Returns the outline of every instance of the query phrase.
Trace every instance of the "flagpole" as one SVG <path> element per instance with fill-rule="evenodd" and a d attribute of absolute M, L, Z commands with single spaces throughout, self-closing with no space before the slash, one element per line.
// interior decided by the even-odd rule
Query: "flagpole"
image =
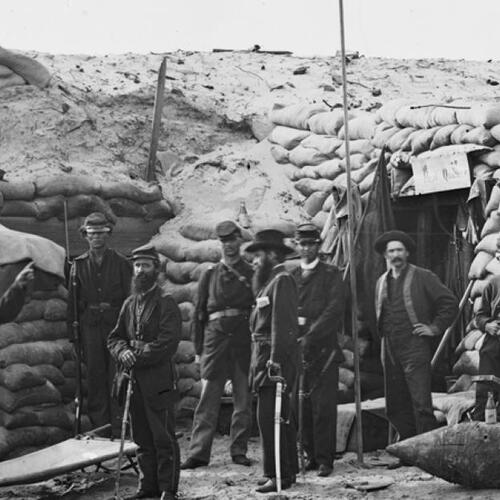
<path fill-rule="evenodd" d="M 343 103 L 344 117 L 344 132 L 345 140 L 347 187 L 348 221 L 348 248 L 349 256 L 351 300 L 351 316 L 354 362 L 354 388 L 356 419 L 357 445 L 357 456 L 359 464 L 363 464 L 363 445 L 362 426 L 361 403 L 360 373 L 359 360 L 359 344 L 357 324 L 357 313 L 358 307 L 356 281 L 356 267 L 354 247 L 354 228 L 353 199 L 351 181 L 350 148 L 349 139 L 346 64 L 345 36 L 344 25 L 344 15 L 343 0 L 339 0 L 340 25 L 342 77 Z"/>

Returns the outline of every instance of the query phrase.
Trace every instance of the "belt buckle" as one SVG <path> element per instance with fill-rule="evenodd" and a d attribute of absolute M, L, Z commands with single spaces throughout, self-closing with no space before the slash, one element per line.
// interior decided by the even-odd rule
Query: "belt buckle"
<path fill-rule="evenodd" d="M 298 318 L 298 322 L 299 326 L 305 326 L 307 319 L 304 317 L 299 316 Z"/>

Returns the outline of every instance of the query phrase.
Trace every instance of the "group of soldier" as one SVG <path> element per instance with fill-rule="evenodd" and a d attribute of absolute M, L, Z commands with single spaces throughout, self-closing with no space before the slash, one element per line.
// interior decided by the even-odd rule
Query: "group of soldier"
<path fill-rule="evenodd" d="M 222 258 L 200 276 L 191 333 L 201 371 L 202 393 L 195 411 L 188 455 L 182 464 L 175 433 L 176 376 L 173 358 L 181 338 L 181 314 L 172 296 L 163 293 L 157 279 L 161 270 L 160 256 L 151 245 L 137 248 L 128 259 L 107 246 L 113 225 L 101 213 L 88 215 L 81 229 L 90 249 L 72 261 L 67 329 L 73 333 L 75 321 L 79 326 L 78 339 L 87 368 L 87 411 L 94 428 L 111 423 L 111 435 L 119 435 L 120 411 L 111 394 L 123 399 L 125 381 L 134 380 L 130 406 L 132 437 L 138 446 L 137 455 L 140 472 L 138 489 L 130 498 L 160 497 L 164 500 L 177 498 L 180 470 L 208 466 L 226 381 L 231 380 L 233 408 L 230 430 L 230 455 L 235 465 L 252 466 L 246 449 L 251 431 L 254 399 L 263 455 L 263 475 L 255 491 L 264 493 L 292 487 L 298 471 L 297 430 L 305 453 L 305 469 L 325 478 L 333 472 L 336 444 L 337 396 L 339 365 L 344 359 L 338 340 L 344 316 L 347 292 L 341 270 L 320 260 L 320 233 L 313 224 L 298 225 L 294 249 L 287 244 L 284 234 L 274 229 L 259 231 L 242 253 L 243 233 L 234 221 L 221 221 L 215 229 L 222 248 Z M 379 278 L 376 290 L 377 327 L 381 335 L 388 417 L 402 439 L 437 426 L 432 412 L 429 337 L 439 335 L 452 321 L 457 309 L 456 299 L 431 271 L 407 263 L 415 244 L 405 232 L 392 231 L 379 236 L 374 249 L 385 257 L 389 270 Z M 275 403 L 278 381 L 283 389 L 279 430 L 279 471 L 275 458 Z M 297 252 L 301 263 L 294 268 L 284 265 L 287 257 Z M 29 269 L 12 288 L 24 286 Z M 298 400 L 301 399 L 301 422 L 298 426 Z"/>

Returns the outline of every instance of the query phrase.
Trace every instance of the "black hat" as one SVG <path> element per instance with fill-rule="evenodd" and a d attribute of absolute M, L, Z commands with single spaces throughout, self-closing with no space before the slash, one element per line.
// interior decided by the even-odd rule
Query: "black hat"
<path fill-rule="evenodd" d="M 93 212 L 86 217 L 83 224 L 80 228 L 80 233 L 85 234 L 92 232 L 96 233 L 99 232 L 106 232 L 110 233 L 112 231 L 113 223 L 109 221 L 103 213 L 99 212 Z"/>
<path fill-rule="evenodd" d="M 215 230 L 216 234 L 219 239 L 223 241 L 230 238 L 234 236 L 241 236 L 241 230 L 236 223 L 230 220 L 226 220 L 221 222 L 216 225 Z"/>
<path fill-rule="evenodd" d="M 313 224 L 309 223 L 305 223 L 298 226 L 295 235 L 296 240 L 299 241 L 315 243 L 321 243 L 321 239 L 319 229 Z"/>
<path fill-rule="evenodd" d="M 401 242 L 410 253 L 416 249 L 416 245 L 413 239 L 405 232 L 396 230 L 392 230 L 384 233 L 375 240 L 374 247 L 378 253 L 383 254 L 386 249 L 387 243 L 391 241 L 397 241 Z"/>
<path fill-rule="evenodd" d="M 294 249 L 284 244 L 285 235 L 281 231 L 274 229 L 266 229 L 256 233 L 254 241 L 246 247 L 245 252 L 254 252 L 260 250 L 278 250 L 286 254 L 293 253 Z"/>
<path fill-rule="evenodd" d="M 133 262 L 138 259 L 149 259 L 159 263 L 160 259 L 159 260 L 159 255 L 154 246 L 150 244 L 146 244 L 133 250 L 130 258 Z"/>

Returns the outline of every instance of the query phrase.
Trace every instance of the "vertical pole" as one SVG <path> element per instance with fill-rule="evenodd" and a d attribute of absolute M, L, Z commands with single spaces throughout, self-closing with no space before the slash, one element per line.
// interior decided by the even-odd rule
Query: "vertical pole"
<path fill-rule="evenodd" d="M 354 370 L 355 376 L 354 389 L 356 416 L 357 450 L 357 456 L 359 464 L 363 464 L 363 445 L 362 426 L 361 403 L 360 377 L 359 358 L 359 344 L 357 324 L 357 296 L 355 251 L 354 244 L 354 222 L 350 158 L 349 136 L 348 113 L 347 90 L 345 37 L 344 26 L 344 15 L 343 0 L 339 0 L 342 71 L 343 104 L 344 114 L 344 126 L 346 161 L 347 189 L 348 217 L 348 247 L 349 257 L 351 300 L 351 313 L 352 333 L 354 349 Z"/>
<path fill-rule="evenodd" d="M 158 145 L 159 136 L 161 124 L 161 120 L 163 109 L 163 104 L 166 70 L 166 57 L 164 57 L 160 66 L 159 71 L 154 106 L 153 120 L 152 135 L 149 153 L 146 175 L 146 180 L 151 181 L 155 180 L 155 172 L 156 156 Z"/>

